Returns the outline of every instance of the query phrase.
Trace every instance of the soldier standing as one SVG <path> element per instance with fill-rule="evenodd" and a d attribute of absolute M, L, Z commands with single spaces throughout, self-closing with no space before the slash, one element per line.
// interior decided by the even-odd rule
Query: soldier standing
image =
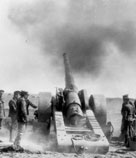
<path fill-rule="evenodd" d="M 20 144 L 23 133 L 24 134 L 26 126 L 27 121 L 27 117 L 26 104 L 26 98 L 25 100 L 27 93 L 28 92 L 22 91 L 21 90 L 21 94 L 20 92 L 21 97 L 17 102 L 17 116 L 18 126 L 18 130 L 16 138 L 14 144 L 16 149 L 20 149 Z"/>
<path fill-rule="evenodd" d="M 30 104 L 32 105 L 28 100 L 28 96 L 29 96 L 28 92 L 24 91 L 21 91 L 20 96 L 21 94 L 21 98 L 17 101 L 17 115 L 18 127 L 18 131 L 17 136 L 14 143 L 16 149 L 20 149 L 21 139 L 24 133 L 25 133 L 27 122 L 27 114 L 29 114 L 28 108 Z"/>
<path fill-rule="evenodd" d="M 5 115 L 4 102 L 2 97 L 3 97 L 4 90 L 0 90 L 0 130 L 2 127 L 2 122 L 3 118 Z"/>
<path fill-rule="evenodd" d="M 17 101 L 20 97 L 20 91 L 15 91 L 13 97 L 9 102 L 9 116 L 11 119 L 10 133 L 10 137 L 9 141 L 11 142 L 13 141 L 12 137 L 13 139 L 13 128 L 14 130 L 17 126 L 17 104 L 16 106 L 17 102 Z"/>
<path fill-rule="evenodd" d="M 129 146 L 129 142 L 128 142 L 130 135 L 131 132 L 130 129 L 131 131 L 130 127 L 132 123 L 134 116 L 134 107 L 132 103 L 130 101 L 128 95 L 124 95 L 123 98 L 123 102 L 121 111 L 122 117 L 122 121 L 121 132 L 125 138 L 125 145 L 128 146 Z"/>

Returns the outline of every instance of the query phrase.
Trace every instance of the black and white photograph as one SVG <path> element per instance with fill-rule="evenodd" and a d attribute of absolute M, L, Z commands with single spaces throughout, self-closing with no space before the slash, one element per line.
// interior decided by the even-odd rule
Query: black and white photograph
<path fill-rule="evenodd" d="M 136 0 L 0 0 L 0 158 L 99 158 L 136 158 Z"/>

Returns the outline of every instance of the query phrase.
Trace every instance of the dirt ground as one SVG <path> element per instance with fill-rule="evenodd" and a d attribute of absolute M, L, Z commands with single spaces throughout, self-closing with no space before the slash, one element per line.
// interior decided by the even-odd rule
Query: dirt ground
<path fill-rule="evenodd" d="M 122 100 L 118 98 L 114 99 L 107 99 L 107 121 L 111 121 L 114 127 L 114 131 L 113 138 L 110 144 L 109 152 L 105 155 L 101 155 L 95 154 L 96 155 L 84 153 L 82 155 L 78 155 L 74 153 L 59 153 L 54 150 L 50 150 L 54 142 L 48 139 L 43 140 L 43 137 L 37 137 L 37 135 L 31 135 L 31 136 L 28 134 L 25 138 L 24 146 L 25 151 L 21 152 L 16 152 L 11 148 L 7 148 L 7 144 L 9 144 L 8 140 L 9 138 L 9 133 L 8 129 L 4 129 L 4 127 L 0 132 L 0 140 L 4 141 L 0 143 L 0 158 L 55 158 L 72 158 L 76 157 L 80 158 L 136 158 L 136 151 L 131 151 L 128 149 L 127 149 L 124 147 L 122 142 L 120 142 L 118 138 L 120 134 L 121 118 L 120 109 L 121 111 L 121 102 Z M 38 143 L 42 140 L 43 142 L 43 144 Z M 32 129 L 28 129 L 28 133 Z M 42 147 L 44 146 L 45 148 Z"/>
<path fill-rule="evenodd" d="M 48 151 L 44 152 L 33 152 L 29 151 L 19 152 L 10 151 L 10 150 L 8 151 L 4 150 L 6 151 L 1 151 L 0 154 L 0 158 L 55 158 L 53 157 L 58 158 L 77 158 L 75 157 L 80 158 L 136 158 L 136 153 L 134 150 L 133 152 L 128 150 L 128 149 L 125 148 L 120 146 L 121 145 L 117 146 L 114 144 L 115 145 L 111 145 L 110 150 L 106 155 L 94 154 L 90 154 L 84 153 L 80 155 L 78 155 L 74 153 L 61 153 Z"/>

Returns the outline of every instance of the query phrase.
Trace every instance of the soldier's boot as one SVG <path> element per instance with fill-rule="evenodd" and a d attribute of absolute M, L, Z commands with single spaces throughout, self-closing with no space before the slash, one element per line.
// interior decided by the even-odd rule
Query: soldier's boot
<path fill-rule="evenodd" d="M 20 151 L 24 150 L 20 145 L 14 144 L 13 145 L 13 149 L 17 151 Z"/>

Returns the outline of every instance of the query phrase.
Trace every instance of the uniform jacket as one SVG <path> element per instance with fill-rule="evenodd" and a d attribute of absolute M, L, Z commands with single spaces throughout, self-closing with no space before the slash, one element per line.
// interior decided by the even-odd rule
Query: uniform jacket
<path fill-rule="evenodd" d="M 17 104 L 16 106 L 17 102 L 17 99 L 16 101 L 13 97 L 13 99 L 9 101 L 9 117 L 15 116 L 17 113 Z"/>
<path fill-rule="evenodd" d="M 27 111 L 26 106 L 27 104 L 25 99 L 24 98 L 20 98 L 17 102 L 17 118 L 18 122 L 25 123 L 27 122 Z"/>
<path fill-rule="evenodd" d="M 128 102 L 130 103 L 123 103 L 122 106 L 121 112 L 124 120 L 127 120 L 134 117 L 135 109 L 132 103 Z"/>
<path fill-rule="evenodd" d="M 4 106 L 4 102 L 1 98 L 0 101 L 0 118 L 3 118 L 5 115 Z"/>

